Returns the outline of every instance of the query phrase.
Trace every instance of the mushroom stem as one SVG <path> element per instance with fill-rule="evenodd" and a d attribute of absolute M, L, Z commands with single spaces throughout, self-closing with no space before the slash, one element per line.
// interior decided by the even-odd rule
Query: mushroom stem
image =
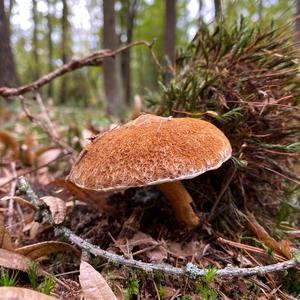
<path fill-rule="evenodd" d="M 173 182 L 169 182 L 158 185 L 160 189 L 166 198 L 168 199 L 172 206 L 175 213 L 176 219 L 182 224 L 192 227 L 194 227 L 198 225 L 200 221 L 199 217 L 197 216 L 192 207 L 191 204 L 193 201 L 193 199 L 180 181 Z"/>

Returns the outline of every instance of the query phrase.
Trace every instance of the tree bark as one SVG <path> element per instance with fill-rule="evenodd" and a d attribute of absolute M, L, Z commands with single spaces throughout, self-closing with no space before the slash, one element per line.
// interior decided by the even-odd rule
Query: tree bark
<path fill-rule="evenodd" d="M 61 56 L 62 64 L 66 64 L 69 59 L 70 54 L 69 41 L 69 24 L 68 20 L 69 10 L 67 0 L 62 0 L 63 8 L 61 22 L 61 29 L 62 33 L 61 38 Z M 64 75 L 61 80 L 60 93 L 60 102 L 62 103 L 66 103 L 67 99 L 67 79 Z"/>
<path fill-rule="evenodd" d="M 131 94 L 131 65 L 130 67 L 131 59 L 131 49 L 129 48 L 128 50 L 122 53 L 122 63 L 121 67 L 123 83 L 125 95 L 125 101 L 128 106 L 130 104 L 132 95 Z M 138 1 L 139 0 L 132 0 L 128 2 L 128 5 L 126 15 L 126 44 L 130 44 L 132 42 L 132 38 L 135 18 L 137 9 Z"/>
<path fill-rule="evenodd" d="M 53 57 L 53 50 L 52 33 L 53 29 L 52 24 L 52 10 L 51 1 L 49 0 L 47 0 L 48 11 L 47 16 L 48 34 L 47 38 L 48 48 L 48 73 L 52 72 L 53 70 L 53 63 L 52 65 Z M 50 99 L 53 95 L 53 89 L 52 82 L 49 82 L 48 87 L 48 96 Z"/>
<path fill-rule="evenodd" d="M 107 113 L 114 116 L 119 116 L 120 113 L 123 107 L 123 103 L 121 87 L 120 76 L 119 69 L 117 63 L 117 58 L 108 58 L 104 60 L 103 65 L 104 88 L 107 105 Z M 117 37 L 115 29 L 115 19 L 114 0 L 103 0 L 103 14 L 104 18 L 103 31 L 103 45 L 105 49 L 109 49 L 114 50 L 117 48 Z"/>
<path fill-rule="evenodd" d="M 222 22 L 223 20 L 223 13 L 222 4 L 222 0 L 214 0 L 215 12 L 215 20 L 218 22 Z"/>
<path fill-rule="evenodd" d="M 176 0 L 166 0 L 165 13 L 165 54 L 171 66 L 173 66 L 175 62 L 175 55 L 176 33 Z M 172 70 L 171 70 L 166 73 L 165 80 L 166 83 L 170 81 L 173 77 Z"/>
<path fill-rule="evenodd" d="M 39 78 L 40 76 L 39 67 L 39 63 L 38 44 L 38 19 L 37 6 L 37 2 L 36 0 L 32 0 L 32 7 L 33 27 L 32 46 L 32 52 L 34 64 L 33 69 L 33 80 L 35 80 Z"/>
<path fill-rule="evenodd" d="M 15 87 L 17 84 L 17 78 L 14 60 L 12 51 L 10 43 L 10 31 L 9 20 L 6 15 L 5 10 L 4 4 L 4 0 L 0 0 L 0 63 L 0 87 L 4 86 L 11 87 Z"/>
<path fill-rule="evenodd" d="M 295 25 L 295 42 L 298 44 L 296 44 L 298 48 L 300 47 L 300 0 L 297 0 L 296 5 L 296 16 L 298 16 L 299 17 L 297 20 L 296 18 Z"/>

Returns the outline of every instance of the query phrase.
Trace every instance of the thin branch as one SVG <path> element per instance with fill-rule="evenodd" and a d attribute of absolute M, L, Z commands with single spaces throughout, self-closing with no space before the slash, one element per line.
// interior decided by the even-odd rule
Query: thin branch
<path fill-rule="evenodd" d="M 42 128 L 43 130 L 55 144 L 59 146 L 62 150 L 64 154 L 72 154 L 73 156 L 77 154 L 75 150 L 67 144 L 62 141 L 59 136 L 53 125 L 51 120 L 47 109 L 44 104 L 42 99 L 39 93 L 37 93 L 36 96 L 36 102 L 40 110 L 40 112 L 39 117 L 37 117 L 30 112 L 26 105 L 24 96 L 20 95 L 19 98 L 21 102 L 21 106 L 24 112 L 28 118 L 31 122 L 36 124 Z M 76 158 L 72 157 L 71 158 L 72 162 L 74 162 Z"/>
<path fill-rule="evenodd" d="M 24 176 L 37 171 L 38 170 L 48 166 L 53 163 L 57 161 L 62 158 L 70 155 L 70 153 L 65 153 L 67 154 L 62 153 L 57 157 L 50 161 L 37 167 L 33 167 L 23 172 L 20 172 L 19 175 L 14 176 L 9 179 L 5 182 L 0 185 L 0 189 L 1 188 L 8 184 L 17 179 L 21 176 Z"/>
<path fill-rule="evenodd" d="M 149 48 L 155 62 L 157 64 L 160 66 L 158 61 L 153 51 L 152 52 L 153 42 L 149 43 L 145 41 L 138 41 L 124 46 L 114 51 L 106 49 L 95 52 L 86 56 L 81 59 L 74 59 L 51 72 L 43 76 L 32 83 L 16 88 L 0 87 L 0 96 L 6 97 L 17 96 L 22 95 L 28 92 L 34 91 L 55 79 L 68 73 L 81 68 L 88 66 L 98 66 L 102 64 L 103 60 L 109 57 L 114 57 L 129 48 L 134 47 L 139 45 L 143 45 Z"/>
<path fill-rule="evenodd" d="M 55 226 L 53 224 L 51 215 L 45 206 L 40 206 L 40 201 L 38 197 L 34 192 L 28 182 L 21 176 L 18 181 L 21 189 L 38 209 L 42 210 L 42 214 L 48 222 L 54 226 L 56 233 L 61 234 L 73 243 L 82 249 L 92 254 L 103 258 L 114 264 L 123 265 L 134 268 L 140 269 L 146 272 L 162 272 L 170 275 L 181 276 L 185 276 L 193 278 L 200 277 L 206 275 L 209 269 L 201 269 L 189 262 L 184 268 L 179 268 L 166 264 L 157 264 L 147 263 L 131 259 L 124 258 L 123 256 L 108 252 L 102 249 L 98 246 L 92 244 L 81 238 L 72 232 L 71 230 L 64 226 L 59 225 Z M 281 271 L 292 268 L 300 264 L 300 253 L 295 253 L 292 259 L 282 262 L 266 266 L 261 266 L 250 268 L 241 268 L 230 266 L 216 271 L 216 276 L 221 277 L 235 277 L 239 276 L 262 275 L 266 273 Z"/>

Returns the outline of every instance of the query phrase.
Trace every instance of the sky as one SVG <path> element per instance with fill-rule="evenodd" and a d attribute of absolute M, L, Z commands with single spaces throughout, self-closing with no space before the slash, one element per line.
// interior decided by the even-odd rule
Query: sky
<path fill-rule="evenodd" d="M 78 54 L 86 52 L 86 48 L 93 51 L 97 49 L 98 45 L 98 41 L 95 40 L 94 35 L 97 31 L 98 25 L 101 20 L 101 7 L 99 7 L 99 14 L 95 10 L 93 15 L 88 9 L 88 3 L 91 1 L 85 0 L 69 0 L 68 2 L 71 9 L 71 15 L 70 20 L 72 27 L 73 33 L 72 35 L 74 48 L 73 51 Z M 23 37 L 27 34 L 31 34 L 33 25 L 32 18 L 32 0 L 16 0 L 11 20 L 12 26 L 19 29 Z M 188 8 L 188 17 L 192 20 L 198 18 L 199 10 L 199 0 L 188 0 L 187 10 Z M 203 3 L 203 14 L 205 22 L 210 22 L 213 18 L 213 12 L 212 1 L 206 0 Z M 37 7 L 38 11 L 46 15 L 48 11 L 48 9 L 46 1 L 37 1 Z M 197 28 L 192 26 L 187 33 L 190 39 L 195 35 Z M 61 14 L 62 8 L 62 3 L 58 0 L 54 10 Z M 52 37 L 54 41 L 59 41 L 60 37 L 57 33 L 54 32 Z M 25 44 L 26 50 L 30 50 L 32 44 L 29 43 Z M 12 41 L 15 42 L 19 38 L 16 36 L 12 36 Z M 154 1 L 152 0 L 145 0 L 150 4 Z"/>
<path fill-rule="evenodd" d="M 71 20 L 73 27 L 87 30 L 91 29 L 91 24 L 90 15 L 87 8 L 86 0 L 73 0 L 72 10 L 72 16 Z M 17 5 L 12 20 L 12 24 L 20 26 L 21 29 L 25 31 L 30 29 L 32 25 L 31 18 L 31 14 L 32 0 L 16 0 Z M 189 16 L 194 19 L 198 16 L 199 8 L 199 0 L 188 0 L 188 7 Z M 210 21 L 213 17 L 212 10 L 213 12 L 212 1 L 206 0 L 204 3 L 204 12 L 206 21 Z M 38 11 L 46 13 L 48 8 L 46 2 L 42 1 L 37 1 L 37 5 Z M 61 2 L 57 2 L 57 10 L 61 10 L 62 6 Z M 147 0 L 148 3 L 154 2 L 151 0 Z M 72 3 L 70 0 L 69 3 Z"/>

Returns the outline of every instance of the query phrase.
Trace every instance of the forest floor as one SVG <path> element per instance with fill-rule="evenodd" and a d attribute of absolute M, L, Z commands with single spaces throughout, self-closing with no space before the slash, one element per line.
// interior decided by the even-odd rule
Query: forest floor
<path fill-rule="evenodd" d="M 32 207 L 26 204 L 28 197 L 20 192 L 16 177 L 24 175 L 34 191 L 40 197 L 55 197 L 63 200 L 67 208 L 64 214 L 64 225 L 77 235 L 104 250 L 140 261 L 158 264 L 167 264 L 183 268 L 189 261 L 201 268 L 209 268 L 210 272 L 201 278 L 178 277 L 161 272 L 149 273 L 124 266 L 109 263 L 102 258 L 84 254 L 95 269 L 100 272 L 114 292 L 118 299 L 183 299 L 297 299 L 300 294 L 300 280 L 298 268 L 280 272 L 241 277 L 215 277 L 215 270 L 232 266 L 245 267 L 263 266 L 287 260 L 291 249 L 299 247 L 300 230 L 293 221 L 299 219 L 299 197 L 295 196 L 293 203 L 274 203 L 275 215 L 268 214 L 262 210 L 261 206 L 253 207 L 253 228 L 247 227 L 243 221 L 238 226 L 238 216 L 232 227 L 224 215 L 211 222 L 207 221 L 209 207 L 204 210 L 201 225 L 193 230 L 189 230 L 177 224 L 170 206 L 159 191 L 155 187 L 143 189 L 130 189 L 125 192 L 113 195 L 107 200 L 112 212 L 105 213 L 98 202 L 98 208 L 89 205 L 90 201 L 69 192 L 63 182 L 72 167 L 71 155 L 65 155 L 60 147 L 51 139 L 51 133 L 47 135 L 38 123 L 46 119 L 28 121 L 28 113 L 15 108 L 0 110 L 0 119 L 6 121 L 0 124 L 0 152 L 1 156 L 0 181 L 0 247 L 11 252 L 21 253 L 26 258 L 38 262 L 38 266 L 51 275 L 35 277 L 36 270 L 14 272 L 1 268 L 0 285 L 8 285 L 4 278 L 17 278 L 11 285 L 37 290 L 61 299 L 82 299 L 82 289 L 79 279 L 81 254 L 78 248 L 62 246 L 61 242 L 69 243 L 65 238 L 55 235 L 53 228 L 45 220 L 39 223 L 34 220 L 35 213 Z M 53 127 L 52 132 L 58 132 L 67 145 L 78 151 L 85 146 L 88 137 L 107 129 L 110 122 L 93 112 L 87 113 L 79 109 L 49 109 Z M 9 269 L 21 270 L 19 263 L 13 262 L 10 255 L 1 253 L 0 258 L 0 265 Z M 268 237 L 281 249 L 281 253 L 271 248 Z M 276 233 L 275 240 L 262 228 L 272 228 L 272 234 Z M 16 249 L 31 245 L 29 254 Z M 262 231 L 264 235 L 254 234 L 255 230 Z M 52 246 L 41 242 L 55 242 Z M 35 108 L 31 107 L 32 113 L 36 114 Z"/>

